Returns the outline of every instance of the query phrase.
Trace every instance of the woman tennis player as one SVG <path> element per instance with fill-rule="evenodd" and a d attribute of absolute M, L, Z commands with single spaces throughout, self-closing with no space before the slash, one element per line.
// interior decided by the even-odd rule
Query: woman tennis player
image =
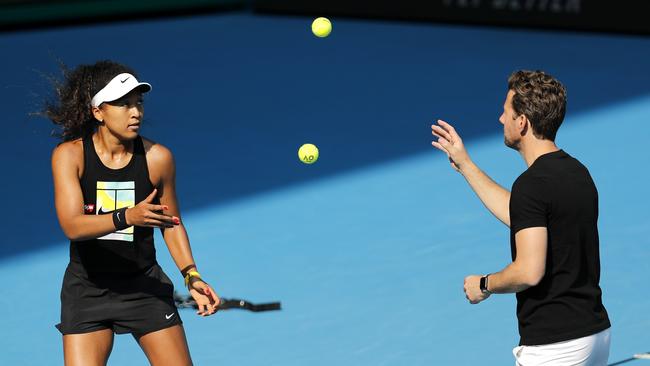
<path fill-rule="evenodd" d="M 201 279 L 194 262 L 187 234 L 182 222 L 175 190 L 175 166 L 171 152 L 161 145 L 139 135 L 144 113 L 142 95 L 150 90 L 152 85 L 138 81 L 134 72 L 127 67 L 110 61 L 101 61 L 91 65 L 83 65 L 65 72 L 64 82 L 56 87 L 57 101 L 46 106 L 45 112 L 49 119 L 62 128 L 61 137 L 63 141 L 53 150 L 52 159 L 56 212 L 63 231 L 70 240 L 70 261 L 65 272 L 61 293 L 61 322 L 56 326 L 63 335 L 65 365 L 105 365 L 112 348 L 114 334 L 132 333 L 152 365 L 192 365 L 181 320 L 173 300 L 173 285 L 157 263 L 153 237 L 154 228 L 160 228 L 169 251 L 184 278 L 190 293 L 199 306 L 197 314 L 204 316 L 212 314 L 218 309 L 219 298 L 211 287 Z"/>

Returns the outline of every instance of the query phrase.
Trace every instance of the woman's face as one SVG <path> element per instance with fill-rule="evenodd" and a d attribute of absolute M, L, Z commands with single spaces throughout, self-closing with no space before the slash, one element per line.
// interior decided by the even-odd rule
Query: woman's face
<path fill-rule="evenodd" d="M 138 135 L 140 126 L 144 113 L 142 92 L 134 90 L 121 98 L 114 101 L 102 103 L 100 107 L 93 110 L 95 117 L 115 136 L 128 140 L 136 138 Z"/>

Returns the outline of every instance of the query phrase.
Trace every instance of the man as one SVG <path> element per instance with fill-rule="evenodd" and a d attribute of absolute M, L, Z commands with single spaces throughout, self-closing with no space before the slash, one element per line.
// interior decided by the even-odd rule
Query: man
<path fill-rule="evenodd" d="M 558 80 L 541 71 L 517 71 L 510 76 L 504 110 L 499 120 L 504 127 L 505 145 L 520 153 L 529 168 L 514 181 L 511 193 L 493 181 L 472 162 L 459 135 L 451 125 L 441 120 L 432 127 L 432 134 L 438 138 L 431 144 L 445 153 L 454 169 L 461 173 L 484 204 L 496 217 L 510 228 L 512 262 L 501 271 L 484 276 L 472 275 L 465 278 L 464 291 L 470 303 L 477 304 L 486 299 L 493 293 L 517 293 L 517 310 L 520 338 L 520 345 L 513 350 L 517 365 L 606 365 L 609 353 L 610 323 L 601 299 L 598 229 L 598 194 L 588 170 L 577 160 L 556 146 L 555 136 L 564 118 L 566 107 L 566 90 Z"/>

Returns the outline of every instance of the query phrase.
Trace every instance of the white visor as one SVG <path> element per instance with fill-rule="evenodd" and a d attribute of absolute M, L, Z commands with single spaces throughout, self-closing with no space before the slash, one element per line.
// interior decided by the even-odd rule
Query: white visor
<path fill-rule="evenodd" d="M 149 92 L 152 88 L 149 83 L 139 82 L 131 73 L 123 73 L 116 76 L 92 98 L 91 103 L 92 107 L 99 107 L 102 103 L 114 101 L 124 96 L 136 88 L 141 87 L 142 92 Z"/>

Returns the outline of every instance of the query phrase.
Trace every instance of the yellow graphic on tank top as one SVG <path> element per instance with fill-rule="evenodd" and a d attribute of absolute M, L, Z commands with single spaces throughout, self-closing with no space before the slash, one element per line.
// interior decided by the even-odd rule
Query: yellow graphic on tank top
<path fill-rule="evenodd" d="M 96 212 L 98 215 L 108 213 L 121 208 L 135 206 L 135 182 L 131 181 L 123 182 L 111 182 L 97 181 L 96 204 Z M 134 242 L 134 228 L 131 226 L 126 229 L 114 232 L 98 238 L 100 240 L 114 240 L 130 242 Z"/>

